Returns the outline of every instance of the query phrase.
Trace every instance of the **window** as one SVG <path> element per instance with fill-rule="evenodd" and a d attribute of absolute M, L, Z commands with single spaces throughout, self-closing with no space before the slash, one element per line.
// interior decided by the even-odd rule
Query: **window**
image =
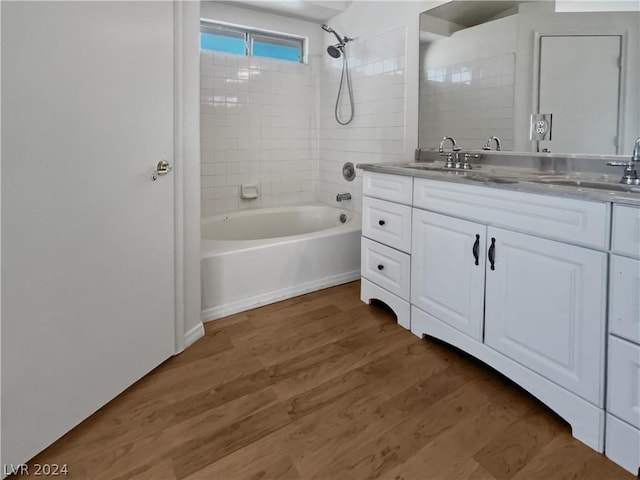
<path fill-rule="evenodd" d="M 201 20 L 200 46 L 201 50 L 217 51 L 227 53 L 242 55 L 248 55 L 271 58 L 302 63 L 304 55 L 304 38 L 264 32 Z"/>

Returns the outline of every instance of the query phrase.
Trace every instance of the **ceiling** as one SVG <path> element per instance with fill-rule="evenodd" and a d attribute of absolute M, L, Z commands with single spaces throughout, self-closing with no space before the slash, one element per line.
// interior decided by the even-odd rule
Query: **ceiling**
<path fill-rule="evenodd" d="M 517 8 L 520 3 L 525 3 L 521 0 L 516 1 L 504 0 L 491 1 L 463 0 L 453 1 L 434 8 L 425 13 L 429 15 L 449 22 L 467 28 L 517 12 Z"/>
<path fill-rule="evenodd" d="M 235 0 L 220 2 L 228 4 L 276 14 L 316 23 L 322 23 L 336 15 L 341 13 L 347 9 L 352 0 L 330 0 L 326 1 L 316 0 Z"/>

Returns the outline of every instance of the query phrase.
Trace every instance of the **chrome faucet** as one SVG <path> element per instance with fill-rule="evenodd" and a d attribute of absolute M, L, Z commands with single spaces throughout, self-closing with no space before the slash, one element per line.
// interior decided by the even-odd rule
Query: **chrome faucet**
<path fill-rule="evenodd" d="M 338 202 L 340 202 L 344 200 L 351 200 L 351 198 L 352 198 L 350 193 L 339 193 L 338 195 L 337 193 L 336 200 Z"/>
<path fill-rule="evenodd" d="M 625 168 L 622 179 L 621 177 L 620 183 L 628 185 L 640 185 L 640 179 L 637 174 L 636 164 L 640 163 L 640 137 L 636 139 L 632 153 L 631 159 L 627 162 L 607 162 L 607 165 L 612 166 L 624 166 Z"/>
<path fill-rule="evenodd" d="M 491 150 L 491 145 L 492 141 L 495 141 L 496 147 L 496 151 L 501 151 L 501 142 L 498 136 L 492 136 L 490 137 L 489 137 L 486 143 L 482 148 L 482 150 L 487 150 L 487 151 Z"/>
<path fill-rule="evenodd" d="M 458 152 L 462 149 L 457 143 L 453 137 L 449 136 L 444 136 L 440 142 L 438 152 L 439 150 L 440 155 L 447 156 L 446 168 L 455 168 L 455 165 L 460 163 L 459 156 Z M 448 153 L 445 153 L 444 148 L 444 142 L 447 140 L 451 141 L 452 145 L 452 152 Z M 455 155 L 455 164 L 452 158 L 452 154 Z"/>

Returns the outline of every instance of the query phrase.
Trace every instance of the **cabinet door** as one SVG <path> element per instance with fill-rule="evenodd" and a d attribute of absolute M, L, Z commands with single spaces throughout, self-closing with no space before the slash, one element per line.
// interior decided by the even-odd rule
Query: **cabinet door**
<path fill-rule="evenodd" d="M 603 405 L 603 388 L 607 257 L 605 253 L 490 227 L 487 236 L 489 259 L 486 272 L 485 342 L 493 348 L 556 383 L 599 406 Z M 490 257 L 493 253 L 495 260 L 492 270 Z"/>
<path fill-rule="evenodd" d="M 411 297 L 411 303 L 426 312 L 478 340 L 482 339 L 484 291 L 484 280 L 486 229 L 483 225 L 421 210 L 413 209 L 412 236 Z M 473 252 L 477 252 L 477 261 Z"/>

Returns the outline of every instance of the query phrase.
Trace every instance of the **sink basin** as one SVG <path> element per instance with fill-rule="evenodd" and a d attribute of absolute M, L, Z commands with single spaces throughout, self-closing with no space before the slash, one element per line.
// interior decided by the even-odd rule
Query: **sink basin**
<path fill-rule="evenodd" d="M 563 186 L 567 186 L 583 188 L 588 188 L 613 191 L 628 192 L 640 192 L 640 186 L 622 184 L 618 183 L 602 182 L 590 180 L 559 178 L 543 178 L 534 180 L 532 182 Z"/>

